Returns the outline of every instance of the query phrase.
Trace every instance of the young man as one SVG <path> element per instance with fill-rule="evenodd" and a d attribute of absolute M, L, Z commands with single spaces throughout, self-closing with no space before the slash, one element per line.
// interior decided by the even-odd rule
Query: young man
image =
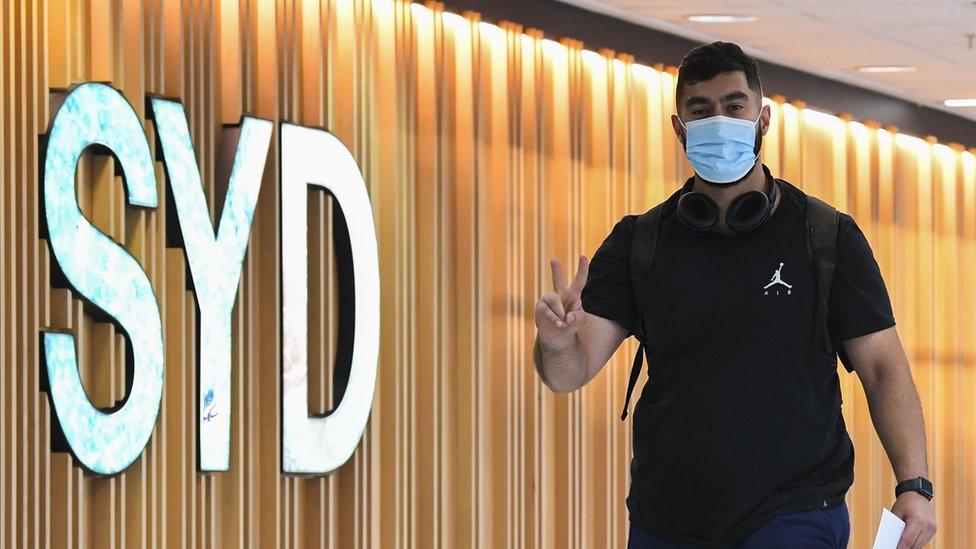
<path fill-rule="evenodd" d="M 840 352 L 847 371 L 856 371 L 866 392 L 873 422 L 900 482 L 892 511 L 908 523 L 898 549 L 921 548 L 936 530 L 926 465 L 924 424 L 919 400 L 898 335 L 886 286 L 866 238 L 851 216 L 840 211 L 837 228 L 835 273 L 829 300 L 829 344 L 817 320 L 818 276 L 807 252 L 806 195 L 791 183 L 775 180 L 757 155 L 771 115 L 763 101 L 756 63 L 733 43 L 715 42 L 690 51 L 680 65 L 672 126 L 696 174 L 666 201 L 660 217 L 657 249 L 639 304 L 631 288 L 630 255 L 638 214 L 624 215 L 595 253 L 591 264 L 581 255 L 577 273 L 569 286 L 557 260 L 551 262 L 554 289 L 536 304 L 536 367 L 544 383 L 556 392 L 573 392 L 595 377 L 623 340 L 643 326 L 650 375 L 633 413 L 633 455 L 628 506 L 630 521 L 629 548 L 737 547 L 741 549 L 846 547 L 851 533 L 845 495 L 853 481 L 854 450 L 843 420 L 836 357 L 828 345 Z"/>

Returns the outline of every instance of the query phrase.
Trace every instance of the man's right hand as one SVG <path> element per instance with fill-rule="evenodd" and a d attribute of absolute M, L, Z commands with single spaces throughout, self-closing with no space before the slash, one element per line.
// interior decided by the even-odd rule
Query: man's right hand
<path fill-rule="evenodd" d="M 552 349 L 559 350 L 567 348 L 573 343 L 577 333 L 586 324 L 587 316 L 582 308 L 581 293 L 587 281 L 589 262 L 585 255 L 580 255 L 577 270 L 571 283 L 567 287 L 565 277 L 558 259 L 552 257 L 550 261 L 554 291 L 548 292 L 535 304 L 535 322 L 538 329 L 540 344 Z"/>
<path fill-rule="evenodd" d="M 628 332 L 615 321 L 587 313 L 582 309 L 581 294 L 587 281 L 589 261 L 585 255 L 580 255 L 578 270 L 568 287 L 558 259 L 550 259 L 554 291 L 546 293 L 535 305 L 535 322 L 538 331 L 534 352 L 534 359 L 537 371 L 546 385 L 554 391 L 564 393 L 576 390 L 596 376 L 624 339 L 628 336 Z"/>

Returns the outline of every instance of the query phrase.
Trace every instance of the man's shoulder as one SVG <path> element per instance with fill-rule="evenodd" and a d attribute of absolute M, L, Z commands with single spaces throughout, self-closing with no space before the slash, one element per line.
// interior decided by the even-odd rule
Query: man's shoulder
<path fill-rule="evenodd" d="M 849 214 L 843 211 L 834 204 L 820 196 L 806 192 L 788 181 L 789 185 L 788 188 L 794 192 L 789 193 L 794 200 L 796 204 L 801 205 L 803 208 L 807 207 L 806 198 L 813 196 L 838 211 L 838 236 L 848 233 L 856 223 L 853 217 Z M 785 180 L 778 178 L 781 182 Z"/>
<path fill-rule="evenodd" d="M 849 214 L 845 212 L 838 209 L 838 220 L 839 232 L 843 230 L 845 232 L 851 230 L 856 223 L 853 217 Z"/>
<path fill-rule="evenodd" d="M 844 211 L 836 205 L 821 197 L 817 196 L 818 199 L 836 210 L 838 215 L 838 237 L 840 238 L 847 234 L 856 224 L 856 223 L 852 215 Z"/>
<path fill-rule="evenodd" d="M 643 212 L 631 213 L 625 214 L 617 221 L 612 230 L 611 233 L 621 237 L 632 238 L 635 231 L 636 224 Z"/>
<path fill-rule="evenodd" d="M 611 235 L 631 243 L 637 231 L 637 227 L 643 216 L 653 208 L 653 206 L 647 210 L 643 211 L 625 214 L 617 221 L 611 232 Z"/>
<path fill-rule="evenodd" d="M 645 211 L 623 214 L 614 224 L 605 238 L 601 246 L 616 250 L 620 253 L 629 253 L 634 241 L 635 236 L 638 232 L 637 227 L 640 220 Z"/>
<path fill-rule="evenodd" d="M 644 210 L 627 214 L 626 214 L 617 222 L 632 231 L 642 217 L 657 208 L 661 215 L 667 214 L 667 199 L 649 206 Z"/>
<path fill-rule="evenodd" d="M 853 232 L 859 229 L 855 220 L 852 215 L 844 211 L 828 201 L 821 198 L 821 200 L 837 210 L 838 219 L 837 222 L 837 241 L 838 245 L 844 243 Z"/>

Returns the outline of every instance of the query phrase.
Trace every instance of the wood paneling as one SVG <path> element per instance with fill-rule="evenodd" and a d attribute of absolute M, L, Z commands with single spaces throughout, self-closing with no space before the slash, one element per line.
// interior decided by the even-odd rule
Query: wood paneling
<path fill-rule="evenodd" d="M 554 41 L 512 22 L 482 23 L 477 13 L 444 14 L 439 4 L 417 5 L 390 0 L 7 0 L 0 11 L 0 246 L 0 539 L 4 546 L 434 547 L 623 547 L 626 540 L 631 425 L 617 420 L 635 341 L 628 340 L 597 379 L 573 395 L 554 395 L 539 382 L 532 365 L 533 304 L 550 285 L 549 257 L 573 267 L 579 253 L 591 255 L 617 219 L 663 200 L 690 172 L 670 128 L 675 69 L 634 65 L 630 56 L 607 50 L 592 53 L 571 37 Z M 51 453 L 49 403 L 39 387 L 38 333 L 43 326 L 71 329 L 78 339 L 83 378 L 94 403 L 110 404 L 124 392 L 124 339 L 114 326 L 94 321 L 77 296 L 51 285 L 50 252 L 39 231 L 39 143 L 63 89 L 87 80 L 105 80 L 121 90 L 143 118 L 146 93 L 177 97 L 185 103 L 212 216 L 219 212 L 223 125 L 237 123 L 243 114 L 328 128 L 348 146 L 361 165 L 374 206 L 382 282 L 382 341 L 375 401 L 362 443 L 346 466 L 326 477 L 290 477 L 279 474 L 278 139 L 269 155 L 234 315 L 232 451 L 230 472 L 205 475 L 195 472 L 195 297 L 188 289 L 184 250 L 167 246 L 167 197 L 161 158 L 156 157 L 160 207 L 150 211 L 125 208 L 121 176 L 108 158 L 87 153 L 78 167 L 78 202 L 96 226 L 124 245 L 144 266 L 159 298 L 165 336 L 166 378 L 158 425 L 141 459 L 117 478 L 86 477 L 65 453 Z M 928 426 L 928 454 L 940 529 L 933 547 L 976 547 L 976 420 L 973 341 L 976 263 L 976 159 L 971 152 L 897 134 L 895 129 L 823 115 L 776 96 L 763 158 L 775 172 L 854 215 L 871 242 L 891 292 L 900 334 L 911 358 Z M 323 192 L 310 199 L 310 331 L 310 412 L 332 408 L 329 364 L 335 350 L 336 286 L 330 227 L 333 203 Z M 854 547 L 869 546 L 882 506 L 891 506 L 894 477 L 874 430 L 860 385 L 841 371 L 845 417 L 857 449 L 855 486 L 850 493 Z"/>

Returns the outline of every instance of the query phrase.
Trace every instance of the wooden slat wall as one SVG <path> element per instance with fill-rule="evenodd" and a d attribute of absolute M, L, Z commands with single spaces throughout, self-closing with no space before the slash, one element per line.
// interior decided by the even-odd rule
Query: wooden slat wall
<path fill-rule="evenodd" d="M 532 364 L 533 304 L 551 286 L 548 259 L 554 256 L 574 270 L 578 253 L 591 255 L 617 219 L 663 200 L 690 172 L 670 127 L 675 69 L 636 65 L 626 54 L 589 51 L 570 37 L 553 40 L 513 22 L 482 23 L 477 13 L 446 14 L 438 4 L 416 5 L 392 0 L 7 0 L 0 11 L 0 334 L 0 541 L 9 547 L 362 547 L 623 547 L 626 539 L 631 427 L 617 419 L 635 343 L 629 339 L 592 384 L 572 395 L 554 395 L 539 382 Z M 195 298 L 189 290 L 183 249 L 168 247 L 164 166 L 156 158 L 160 208 L 152 212 L 125 208 L 121 177 L 109 158 L 86 154 L 78 167 L 78 202 L 97 227 L 125 245 L 144 266 L 158 294 L 165 332 L 166 380 L 158 426 L 142 458 L 117 478 L 90 478 L 49 445 L 51 411 L 39 384 L 38 334 L 41 327 L 70 328 L 77 336 L 83 379 L 95 404 L 110 405 L 124 392 L 124 338 L 111 325 L 94 322 L 76 295 L 51 286 L 50 252 L 38 229 L 39 145 L 62 89 L 87 80 L 107 81 L 120 89 L 143 117 L 146 93 L 180 98 L 185 104 L 212 214 L 223 190 L 216 175 L 224 125 L 237 123 L 243 114 L 328 128 L 350 148 L 364 171 L 377 223 L 382 283 L 382 342 L 375 403 L 362 443 L 348 464 L 330 476 L 301 478 L 279 475 L 278 149 L 272 144 L 234 316 L 232 459 L 229 473 L 202 475 L 195 471 Z M 932 547 L 976 547 L 976 420 L 973 335 L 976 309 L 976 158 L 969 150 L 897 134 L 897 129 L 818 113 L 774 95 L 774 119 L 762 153 L 775 172 L 854 215 L 871 242 L 891 292 L 899 333 L 911 358 L 928 426 L 928 452 L 940 529 Z M 335 349 L 335 273 L 331 243 L 332 203 L 324 193 L 310 199 L 310 355 L 323 367 L 310 370 L 311 412 L 332 408 L 329 364 Z M 855 488 L 850 492 L 854 547 L 869 546 L 882 506 L 890 506 L 894 479 L 855 376 L 841 373 L 846 419 L 857 449 Z"/>

